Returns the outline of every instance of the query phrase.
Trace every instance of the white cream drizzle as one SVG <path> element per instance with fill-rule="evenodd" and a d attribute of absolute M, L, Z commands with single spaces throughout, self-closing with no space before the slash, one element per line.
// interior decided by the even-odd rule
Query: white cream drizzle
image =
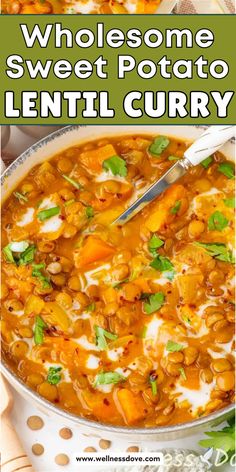
<path fill-rule="evenodd" d="M 17 226 L 22 227 L 26 226 L 33 222 L 35 209 L 32 207 L 28 207 L 24 215 L 22 216 L 21 220 L 19 220 L 16 224 Z"/>
<path fill-rule="evenodd" d="M 81 337 L 77 339 L 73 339 L 74 343 L 75 342 L 81 347 L 85 350 L 94 351 L 99 351 L 100 349 L 94 344 L 88 341 L 88 339 L 86 335 L 82 335 Z"/>
<path fill-rule="evenodd" d="M 124 350 L 122 347 L 120 347 L 110 350 L 107 351 L 107 355 L 108 359 L 114 362 L 118 361 L 122 354 L 123 354 Z"/>
<path fill-rule="evenodd" d="M 88 369 L 95 370 L 99 367 L 100 360 L 99 357 L 93 355 L 89 355 L 89 356 L 86 362 L 86 366 Z"/>
<path fill-rule="evenodd" d="M 200 388 L 197 390 L 189 389 L 186 387 L 180 384 L 176 384 L 175 389 L 172 393 L 180 393 L 180 394 L 177 398 L 177 402 L 180 403 L 187 400 L 189 404 L 193 409 L 193 415 L 195 414 L 198 409 L 198 408 L 203 407 L 210 401 L 210 395 L 212 390 L 214 386 L 214 383 L 208 384 L 201 381 L 200 384 Z"/>

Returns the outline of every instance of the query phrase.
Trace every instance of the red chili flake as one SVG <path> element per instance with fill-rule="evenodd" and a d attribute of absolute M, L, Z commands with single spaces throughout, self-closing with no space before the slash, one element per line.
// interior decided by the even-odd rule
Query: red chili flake
<path fill-rule="evenodd" d="M 110 403 L 106 397 L 103 401 L 103 403 L 107 406 L 111 405 L 110 404 Z"/>
<path fill-rule="evenodd" d="M 66 219 L 64 215 L 59 215 L 59 217 L 61 220 L 65 220 Z"/>
<path fill-rule="evenodd" d="M 154 382 L 157 378 L 157 376 L 155 372 L 153 371 L 151 372 L 149 377 L 151 382 Z"/>

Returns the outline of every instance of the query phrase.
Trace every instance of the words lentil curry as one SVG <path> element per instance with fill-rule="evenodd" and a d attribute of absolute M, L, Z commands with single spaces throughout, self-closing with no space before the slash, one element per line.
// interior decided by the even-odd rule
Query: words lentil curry
<path fill-rule="evenodd" d="M 49 14 L 53 13 L 78 14 L 125 14 L 129 13 L 134 14 L 151 14 L 156 12 L 157 8 L 161 1 L 162 0 L 50 0 L 2 0 L 2 13 L 9 14 Z"/>
<path fill-rule="evenodd" d="M 42 396 L 64 409 L 86 418 L 116 425 L 154 426 L 181 423 L 222 408 L 233 401 L 234 378 L 233 363 L 233 270 L 234 165 L 218 152 L 194 168 L 122 228 L 110 224 L 131 202 L 139 196 L 178 159 L 182 157 L 188 144 L 173 138 L 136 135 L 103 139 L 70 148 L 32 169 L 4 204 L 2 214 L 2 331 L 4 356 L 20 378 Z"/>

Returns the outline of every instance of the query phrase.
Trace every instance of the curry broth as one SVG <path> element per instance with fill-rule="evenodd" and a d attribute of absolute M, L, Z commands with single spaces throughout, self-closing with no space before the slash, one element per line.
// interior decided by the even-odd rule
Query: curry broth
<path fill-rule="evenodd" d="M 177 160 L 181 158 L 188 144 L 173 138 L 138 135 L 98 140 L 70 148 L 31 170 L 2 207 L 2 243 L 3 251 L 2 274 L 2 347 L 7 361 L 22 380 L 41 395 L 64 409 L 84 417 L 115 425 L 154 426 L 184 422 L 223 407 L 233 401 L 234 374 L 233 369 L 233 278 L 234 273 L 232 252 L 234 211 L 233 206 L 234 183 L 232 166 L 219 151 L 202 165 L 194 168 L 123 227 L 109 225 L 130 203 L 140 195 Z M 221 243 L 221 253 L 215 255 L 210 249 L 212 243 Z"/>

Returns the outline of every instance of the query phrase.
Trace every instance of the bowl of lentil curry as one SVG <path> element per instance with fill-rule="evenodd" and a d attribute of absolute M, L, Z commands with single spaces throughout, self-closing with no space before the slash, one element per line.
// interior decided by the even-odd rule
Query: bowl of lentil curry
<path fill-rule="evenodd" d="M 177 127 L 171 128 L 158 126 L 133 126 L 87 127 L 71 126 L 57 131 L 30 148 L 9 167 L 2 178 L 3 199 L 2 214 L 2 326 L 3 372 L 19 391 L 46 411 L 59 415 L 91 432 L 108 431 L 116 435 L 132 433 L 132 438 L 171 438 L 180 436 L 221 420 L 231 414 L 234 388 L 233 357 L 233 274 L 234 167 L 232 161 L 235 146 L 230 142 L 221 153 L 217 152 L 195 168 L 189 170 L 185 176 L 123 227 L 112 226 L 111 222 L 135 199 L 140 195 L 178 159 L 182 158 L 185 149 L 202 131 L 197 127 Z"/>
<path fill-rule="evenodd" d="M 170 13 L 173 9 L 176 3 L 176 0 L 99 0 L 3 0 L 1 6 L 1 10 L 3 14 L 154 14 L 159 13 L 163 14 Z"/>

